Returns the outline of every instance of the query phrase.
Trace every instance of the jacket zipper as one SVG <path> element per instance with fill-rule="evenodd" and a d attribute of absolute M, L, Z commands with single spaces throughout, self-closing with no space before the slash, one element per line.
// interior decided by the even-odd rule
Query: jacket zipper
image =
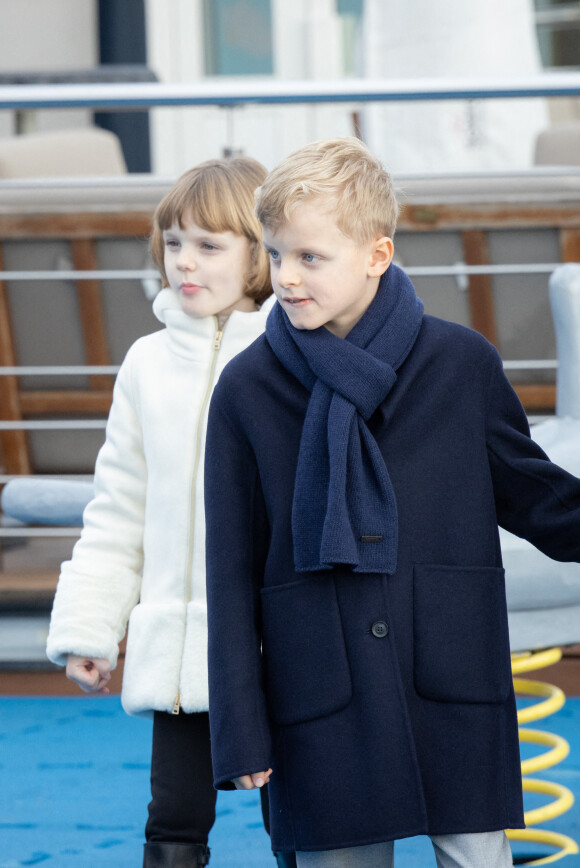
<path fill-rule="evenodd" d="M 190 494 L 190 520 L 188 554 L 186 573 L 186 605 L 191 601 L 191 593 L 194 531 L 196 514 L 195 507 L 197 480 L 201 451 L 201 445 L 203 422 L 212 391 L 218 356 L 223 336 L 225 325 L 220 329 L 218 320 L 215 316 L 216 330 L 213 345 L 213 352 L 206 389 L 200 411 L 196 432 L 193 472 Z M 181 700 L 180 691 L 178 691 L 172 710 L 172 715 L 180 714 Z"/>

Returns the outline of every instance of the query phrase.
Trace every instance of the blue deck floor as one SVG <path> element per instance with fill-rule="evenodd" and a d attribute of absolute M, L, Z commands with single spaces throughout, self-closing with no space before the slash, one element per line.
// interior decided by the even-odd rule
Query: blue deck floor
<path fill-rule="evenodd" d="M 128 717 L 122 712 L 118 698 L 0 698 L 0 868 L 18 868 L 38 865 L 57 868 L 141 868 L 142 834 L 148 798 L 148 774 L 151 728 L 148 722 Z M 274 862 L 269 849 L 269 841 L 263 829 L 256 795 L 236 792 L 219 794 L 217 820 L 210 841 L 213 868 L 272 868 Z M 580 840 L 580 698 L 572 698 L 559 713 L 542 722 L 541 728 L 563 735 L 571 744 L 571 755 L 556 769 L 535 776 L 564 783 L 574 792 L 577 800 L 573 809 L 564 816 L 544 825 Z M 435 864 L 428 839 L 418 838 L 396 843 L 396 868 L 429 868 Z M 580 867 L 580 857 L 573 856 L 556 863 L 567 868 Z M 514 851 L 521 854 L 523 845 L 514 845 Z"/>

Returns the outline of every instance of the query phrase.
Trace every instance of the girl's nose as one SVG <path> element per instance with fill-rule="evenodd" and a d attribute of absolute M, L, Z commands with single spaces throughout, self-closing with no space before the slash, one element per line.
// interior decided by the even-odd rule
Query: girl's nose
<path fill-rule="evenodd" d="M 192 251 L 187 251 L 182 248 L 179 253 L 177 264 L 178 269 L 182 271 L 192 271 L 195 269 L 196 265 L 195 259 L 191 252 Z"/>

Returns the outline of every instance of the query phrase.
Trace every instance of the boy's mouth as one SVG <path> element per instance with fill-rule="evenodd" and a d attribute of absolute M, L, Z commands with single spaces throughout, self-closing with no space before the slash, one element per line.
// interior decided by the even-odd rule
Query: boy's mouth
<path fill-rule="evenodd" d="M 304 306 L 312 300 L 309 298 L 303 298 L 285 297 L 283 301 L 293 306 Z"/>

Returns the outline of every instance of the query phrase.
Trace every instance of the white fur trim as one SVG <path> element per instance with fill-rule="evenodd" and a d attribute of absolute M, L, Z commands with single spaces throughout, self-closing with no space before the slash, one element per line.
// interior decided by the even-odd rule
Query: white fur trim
<path fill-rule="evenodd" d="M 47 655 L 52 662 L 65 666 L 68 654 L 109 659 L 112 669 L 117 665 L 118 645 L 124 634 L 129 613 L 134 605 L 138 590 L 138 582 L 123 582 L 118 579 L 108 579 L 63 572 L 59 581 L 53 608 L 47 646 Z"/>
<path fill-rule="evenodd" d="M 132 612 L 129 624 L 122 693 L 122 705 L 129 714 L 139 714 L 151 709 L 171 712 L 179 690 L 181 664 L 185 633 L 186 605 L 178 600 L 159 604 L 139 604 Z"/>
<path fill-rule="evenodd" d="M 188 713 L 208 710 L 207 639 L 207 614 L 205 604 L 194 602 L 187 605 L 177 601 L 159 605 L 139 604 L 130 617 L 121 702 L 128 714 L 141 715 L 152 709 L 171 712 L 179 692 L 181 709 Z"/>
<path fill-rule="evenodd" d="M 181 676 L 181 704 L 184 711 L 190 713 L 194 712 L 207 711 L 209 706 L 207 650 L 208 639 L 207 618 L 207 607 L 205 602 L 193 601 L 187 606 L 187 622 Z"/>

